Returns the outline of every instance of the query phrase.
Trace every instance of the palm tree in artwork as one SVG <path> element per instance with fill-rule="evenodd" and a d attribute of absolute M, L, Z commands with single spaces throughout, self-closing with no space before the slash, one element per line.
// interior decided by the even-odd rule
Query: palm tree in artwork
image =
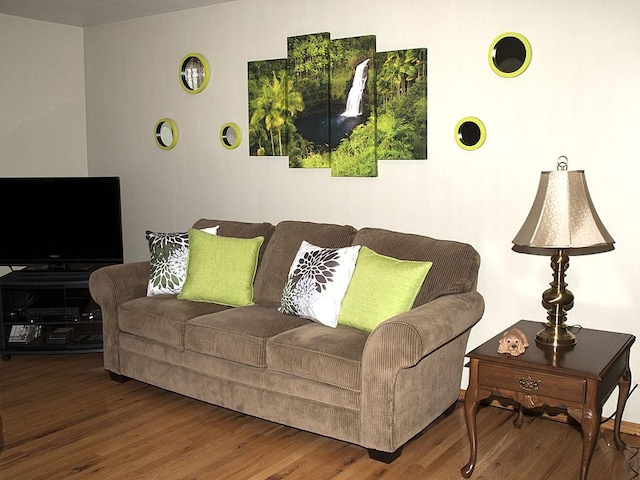
<path fill-rule="evenodd" d="M 275 143 L 273 133 L 273 112 L 276 101 L 276 96 L 273 85 L 268 83 L 262 85 L 261 95 L 255 98 L 252 102 L 252 106 L 254 107 L 254 111 L 250 120 L 250 129 L 258 131 L 261 130 L 263 125 L 265 130 L 268 132 L 271 145 L 271 154 L 275 156 Z M 273 77 L 276 78 L 274 71 Z"/>
<path fill-rule="evenodd" d="M 408 50 L 389 52 L 387 58 L 382 67 L 381 77 L 394 87 L 398 95 L 405 93 L 408 87 L 412 81 L 416 80 L 420 73 L 419 68 L 420 59 L 413 48 Z"/>
<path fill-rule="evenodd" d="M 298 112 L 304 111 L 305 105 L 302 94 L 294 89 L 294 80 L 287 77 L 286 78 L 284 93 L 285 97 L 285 118 L 287 126 L 289 132 L 293 132 L 296 128 L 293 120 Z"/>
<path fill-rule="evenodd" d="M 282 137 L 285 125 L 293 129 L 292 117 L 298 112 L 304 110 L 304 103 L 301 94 L 293 90 L 293 82 L 287 79 L 286 73 L 282 71 L 279 77 L 274 71 L 271 83 L 265 83 L 262 87 L 261 95 L 253 100 L 254 111 L 250 123 L 250 128 L 255 131 L 264 124 L 265 129 L 269 135 L 272 155 L 276 155 L 276 148 L 274 134 L 274 129 L 277 134 L 279 155 L 286 155 Z"/>

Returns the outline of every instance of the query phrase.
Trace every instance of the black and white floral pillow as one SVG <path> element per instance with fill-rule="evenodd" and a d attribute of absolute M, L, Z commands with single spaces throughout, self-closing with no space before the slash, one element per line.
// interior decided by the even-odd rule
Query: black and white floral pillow
<path fill-rule="evenodd" d="M 185 282 L 189 241 L 188 232 L 162 233 L 147 230 L 145 235 L 149 244 L 150 256 L 150 275 L 147 290 L 147 296 L 163 294 L 179 294 Z M 218 226 L 202 229 L 211 234 L 217 234 Z"/>
<path fill-rule="evenodd" d="M 336 327 L 340 307 L 353 273 L 360 248 L 360 245 L 340 248 L 322 248 L 303 241 L 291 266 L 286 284 L 282 293 L 281 304 L 278 310 L 283 313 L 310 319 L 331 327 Z"/>

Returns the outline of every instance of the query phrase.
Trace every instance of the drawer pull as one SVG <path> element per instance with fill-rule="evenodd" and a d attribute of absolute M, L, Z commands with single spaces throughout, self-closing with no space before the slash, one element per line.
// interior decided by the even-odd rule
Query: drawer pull
<path fill-rule="evenodd" d="M 534 391 L 539 389 L 541 382 L 540 380 L 533 380 L 531 376 L 526 377 L 528 378 L 521 377 L 519 380 L 519 383 L 522 389 L 526 391 Z"/>

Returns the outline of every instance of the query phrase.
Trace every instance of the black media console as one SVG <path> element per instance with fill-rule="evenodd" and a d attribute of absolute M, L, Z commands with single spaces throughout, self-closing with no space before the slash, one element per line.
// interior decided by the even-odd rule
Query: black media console
<path fill-rule="evenodd" d="M 93 269 L 60 271 L 17 270 L 0 277 L 0 350 L 3 360 L 9 360 L 13 354 L 102 352 L 102 337 L 102 317 L 100 309 L 91 297 L 88 288 L 89 276 Z"/>

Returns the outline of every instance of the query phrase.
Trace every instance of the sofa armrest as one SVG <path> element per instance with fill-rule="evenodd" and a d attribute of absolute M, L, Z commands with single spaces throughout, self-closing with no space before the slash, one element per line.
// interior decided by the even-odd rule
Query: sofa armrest
<path fill-rule="evenodd" d="M 459 390 L 467 340 L 469 331 L 481 318 L 484 312 L 484 299 L 477 291 L 467 293 L 443 296 L 383 322 L 370 334 L 364 349 L 362 363 L 362 411 L 361 440 L 366 447 L 388 452 L 392 452 L 425 427 L 423 416 L 428 412 L 428 406 L 420 405 L 415 412 L 397 411 L 400 405 L 416 404 L 415 398 L 420 398 L 421 403 L 434 402 L 440 410 L 436 416 L 441 414 L 452 402 L 447 399 L 441 401 L 435 397 L 446 390 L 446 395 L 454 394 L 454 400 Z M 438 385 L 424 385 L 425 377 L 434 376 L 434 369 L 453 379 L 438 379 Z M 445 365 L 453 371 L 459 370 L 459 375 L 450 375 L 443 369 Z M 423 365 L 434 352 L 434 365 Z M 410 396 L 411 400 L 400 398 L 401 394 Z M 440 348 L 451 344 L 451 348 Z M 402 422 L 397 419 L 403 415 Z"/>
<path fill-rule="evenodd" d="M 132 299 L 146 296 L 150 267 L 150 261 L 138 262 L 113 265 L 100 268 L 92 273 L 89 280 L 89 287 L 91 295 L 101 309 L 103 326 L 103 352 L 105 369 L 120 375 L 119 349 L 118 306 Z"/>

